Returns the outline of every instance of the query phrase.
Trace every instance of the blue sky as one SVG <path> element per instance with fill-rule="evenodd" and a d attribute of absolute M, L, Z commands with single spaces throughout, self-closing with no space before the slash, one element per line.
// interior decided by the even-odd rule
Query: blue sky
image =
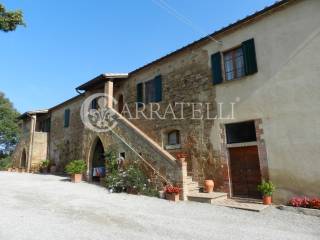
<path fill-rule="evenodd" d="M 274 3 L 274 0 L 202 0 L 198 1 L 190 0 L 80 0 L 0 0 L 7 9 L 22 9 L 25 16 L 26 28 L 19 28 L 14 32 L 6 33 L 0 32 L 0 90 L 6 94 L 20 112 L 51 107 L 76 95 L 74 88 L 102 73 L 109 72 L 128 72 L 162 56 L 252 13 Z M 163 1 L 192 22 L 191 26 L 183 22 L 160 6 Z"/>

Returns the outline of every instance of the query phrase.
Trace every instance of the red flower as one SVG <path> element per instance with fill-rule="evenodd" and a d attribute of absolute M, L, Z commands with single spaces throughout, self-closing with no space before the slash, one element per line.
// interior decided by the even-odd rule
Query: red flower
<path fill-rule="evenodd" d="M 317 197 L 311 198 L 309 198 L 305 196 L 303 197 L 293 197 L 293 198 L 289 200 L 288 204 L 294 207 L 298 207 L 311 208 L 320 209 L 320 198 L 315 198 Z"/>
<path fill-rule="evenodd" d="M 175 193 L 177 194 L 182 190 L 178 187 L 168 186 L 165 188 L 165 192 L 168 193 Z"/>
<path fill-rule="evenodd" d="M 189 155 L 186 153 L 180 152 L 176 154 L 176 158 L 180 159 L 181 158 L 185 158 Z"/>

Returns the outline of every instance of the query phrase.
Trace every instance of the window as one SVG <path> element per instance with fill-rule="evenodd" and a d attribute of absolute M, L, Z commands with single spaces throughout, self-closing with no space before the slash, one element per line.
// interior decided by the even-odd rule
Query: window
<path fill-rule="evenodd" d="M 145 102 L 147 103 L 154 102 L 156 89 L 155 88 L 155 82 L 156 81 L 152 80 L 145 83 Z"/>
<path fill-rule="evenodd" d="M 223 53 L 217 52 L 211 55 L 211 60 L 212 80 L 215 85 L 223 83 L 224 81 L 228 81 L 242 77 L 254 74 L 258 71 L 254 39 L 250 39 L 243 42 L 240 47 L 234 49 Z M 224 72 L 222 71 L 224 65 Z"/>
<path fill-rule="evenodd" d="M 168 145 L 176 145 L 180 144 L 180 132 L 178 130 L 174 130 L 168 133 Z"/>
<path fill-rule="evenodd" d="M 244 58 L 243 51 L 241 47 L 240 47 L 233 50 L 226 52 L 223 54 L 224 58 L 225 76 L 226 80 L 230 80 L 234 79 L 239 78 L 245 75 Z"/>
<path fill-rule="evenodd" d="M 70 121 L 70 109 L 65 109 L 64 116 L 64 126 L 65 128 L 69 127 Z"/>
<path fill-rule="evenodd" d="M 158 102 L 162 101 L 162 79 L 160 75 L 153 79 L 148 81 L 143 84 L 144 83 L 141 83 L 137 84 L 137 100 L 138 106 L 142 106 L 141 102 L 142 103 L 144 102 L 147 104 L 153 102 Z M 144 90 L 144 95 L 143 92 L 143 88 Z M 144 88 L 143 87 L 144 84 Z"/>
<path fill-rule="evenodd" d="M 249 122 L 234 123 L 230 124 L 226 124 L 226 128 L 227 144 L 250 142 L 256 141 L 256 135 L 255 126 L 253 121 L 247 121 Z"/>
<path fill-rule="evenodd" d="M 98 109 L 98 99 L 96 98 L 92 100 L 91 105 L 91 109 Z"/>
<path fill-rule="evenodd" d="M 126 155 L 125 156 L 125 152 L 121 152 L 119 155 L 119 157 L 125 159 Z"/>
<path fill-rule="evenodd" d="M 50 118 L 46 118 L 48 119 L 42 120 L 40 121 L 39 126 L 39 131 L 44 132 L 50 132 L 50 125 L 51 123 Z"/>
<path fill-rule="evenodd" d="M 145 83 L 145 103 L 156 102 L 160 102 L 162 99 L 162 83 L 161 76 L 158 76 L 151 80 Z"/>

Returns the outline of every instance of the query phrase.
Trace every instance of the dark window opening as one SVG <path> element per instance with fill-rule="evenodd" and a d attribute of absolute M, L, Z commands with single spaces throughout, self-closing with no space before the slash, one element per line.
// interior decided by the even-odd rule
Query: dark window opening
<path fill-rule="evenodd" d="M 121 113 L 122 113 L 124 106 L 124 99 L 122 94 L 121 94 L 118 99 L 118 112 Z"/>
<path fill-rule="evenodd" d="M 47 119 L 40 121 L 39 126 L 39 131 L 42 132 L 50 132 L 50 128 L 51 122 L 50 118 L 47 118 Z"/>
<path fill-rule="evenodd" d="M 249 121 L 247 122 L 227 124 L 226 125 L 226 129 L 227 143 L 230 144 L 236 143 L 251 142 L 256 141 L 256 133 L 255 128 L 254 121 Z"/>
<path fill-rule="evenodd" d="M 175 130 L 168 133 L 168 145 L 176 145 L 180 144 L 180 132 L 177 130 Z"/>
<path fill-rule="evenodd" d="M 96 98 L 92 100 L 91 105 L 91 109 L 98 109 L 98 103 L 97 98 Z"/>
<path fill-rule="evenodd" d="M 121 158 L 125 159 L 125 152 L 121 152 L 120 155 Z"/>

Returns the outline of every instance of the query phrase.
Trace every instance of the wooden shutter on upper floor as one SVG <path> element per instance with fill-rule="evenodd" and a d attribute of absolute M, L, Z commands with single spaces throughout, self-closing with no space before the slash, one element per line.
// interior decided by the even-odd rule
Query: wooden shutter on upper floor
<path fill-rule="evenodd" d="M 255 46 L 254 39 L 250 39 L 246 41 L 245 40 L 242 44 L 242 47 L 244 59 L 245 74 L 248 75 L 250 75 L 255 73 L 258 71 L 257 64 Z"/>
<path fill-rule="evenodd" d="M 143 83 L 139 83 L 135 86 L 137 86 L 137 96 L 136 101 L 138 105 L 138 107 L 142 106 L 143 102 Z"/>
<path fill-rule="evenodd" d="M 64 126 L 65 128 L 69 127 L 70 119 L 70 109 L 65 109 L 64 116 Z"/>
<path fill-rule="evenodd" d="M 162 100 L 162 79 L 161 75 L 159 75 L 155 77 L 154 82 L 155 91 L 154 102 L 161 102 Z"/>
<path fill-rule="evenodd" d="M 219 51 L 211 56 L 211 66 L 212 70 L 213 84 L 218 84 L 222 83 L 223 79 L 222 75 L 221 54 Z"/>

